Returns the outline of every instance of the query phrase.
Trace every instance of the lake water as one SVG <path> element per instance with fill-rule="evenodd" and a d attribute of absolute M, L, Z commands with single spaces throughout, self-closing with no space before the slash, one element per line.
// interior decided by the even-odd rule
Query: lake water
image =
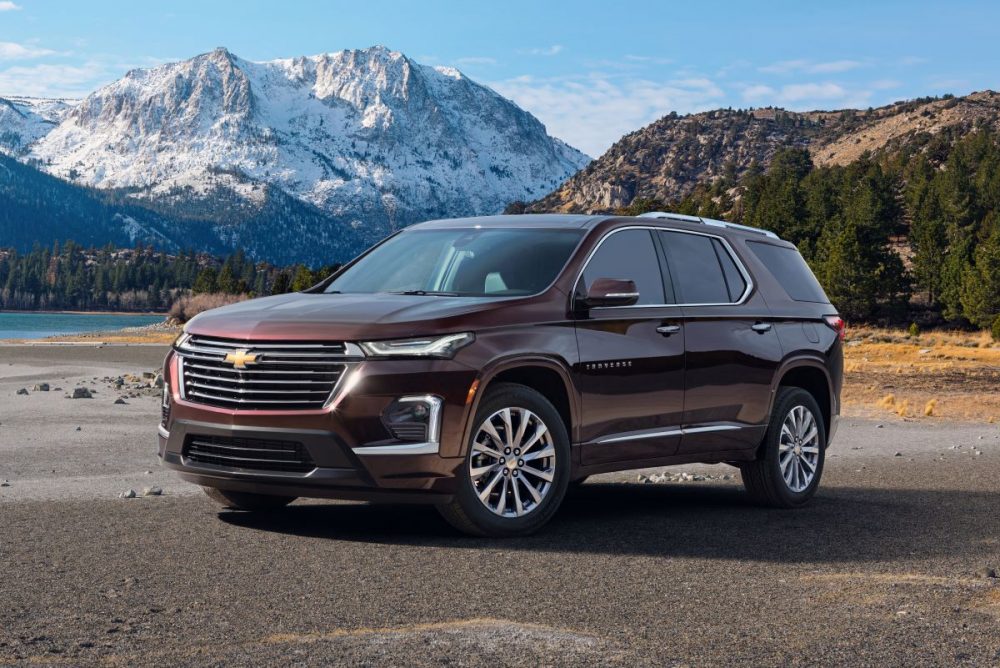
<path fill-rule="evenodd" d="M 49 336 L 113 330 L 129 327 L 146 326 L 164 321 L 164 316 L 103 314 L 84 314 L 0 312 L 0 339 L 33 339 L 44 338 Z"/>

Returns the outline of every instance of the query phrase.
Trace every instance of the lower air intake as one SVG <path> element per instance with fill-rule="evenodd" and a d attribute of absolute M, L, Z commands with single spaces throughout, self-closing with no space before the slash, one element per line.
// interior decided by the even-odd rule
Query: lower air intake
<path fill-rule="evenodd" d="M 314 469 L 315 465 L 310 455 L 301 443 L 291 441 L 209 436 L 189 436 L 186 440 L 182 453 L 186 462 L 222 467 L 230 469 L 295 473 L 307 473 Z"/>

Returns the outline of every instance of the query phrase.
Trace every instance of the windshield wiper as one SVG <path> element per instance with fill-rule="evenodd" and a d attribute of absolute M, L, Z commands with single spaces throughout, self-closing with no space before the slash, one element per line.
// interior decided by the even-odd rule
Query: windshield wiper
<path fill-rule="evenodd" d="M 459 296 L 459 293 L 455 292 L 419 290 L 405 290 L 403 291 L 390 291 L 389 294 L 405 295 L 432 296 Z"/>

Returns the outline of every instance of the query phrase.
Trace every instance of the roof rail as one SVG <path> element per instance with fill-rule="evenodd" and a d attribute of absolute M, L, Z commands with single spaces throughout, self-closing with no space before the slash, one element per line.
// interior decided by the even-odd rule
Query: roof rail
<path fill-rule="evenodd" d="M 748 232 L 760 234 L 772 238 L 779 239 L 778 235 L 768 230 L 743 225 L 714 219 L 668 212 L 654 211 L 641 214 L 637 217 L 644 218 L 649 218 L 675 220 L 692 223 L 698 223 L 716 227 L 721 227 Z"/>

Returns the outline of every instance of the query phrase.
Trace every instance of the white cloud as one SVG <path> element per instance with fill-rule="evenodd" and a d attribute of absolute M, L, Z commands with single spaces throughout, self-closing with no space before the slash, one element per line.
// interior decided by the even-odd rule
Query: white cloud
<path fill-rule="evenodd" d="M 788 60 L 774 63 L 770 65 L 758 68 L 759 72 L 771 74 L 781 74 L 799 70 L 808 65 L 808 61 L 802 60 Z"/>
<path fill-rule="evenodd" d="M 641 63 L 660 65 L 672 64 L 674 61 L 673 59 L 650 56 L 628 54 L 625 56 L 625 60 Z"/>
<path fill-rule="evenodd" d="M 774 99 L 776 95 L 776 90 L 769 86 L 757 84 L 745 87 L 743 91 L 743 98 L 746 102 L 755 103 L 763 100 Z"/>
<path fill-rule="evenodd" d="M 897 82 L 885 80 L 873 83 L 866 87 L 853 88 L 830 82 L 809 82 L 790 84 L 776 87 L 760 84 L 743 84 L 738 86 L 742 91 L 743 101 L 754 106 L 777 106 L 799 111 L 819 109 L 860 108 L 870 106 L 873 91 L 897 86 Z"/>
<path fill-rule="evenodd" d="M 779 96 L 780 101 L 794 103 L 809 99 L 820 99 L 824 100 L 841 99 L 847 96 L 847 91 L 841 86 L 837 84 L 826 82 L 828 83 L 808 83 L 787 85 L 782 87 Z"/>
<path fill-rule="evenodd" d="M 807 73 L 837 73 L 849 71 L 864 66 L 861 62 L 854 60 L 839 60 L 815 63 L 807 60 L 798 59 L 775 62 L 769 65 L 758 68 L 760 72 L 768 74 L 789 74 L 798 72 Z"/>
<path fill-rule="evenodd" d="M 462 57 L 455 60 L 455 63 L 461 66 L 476 65 L 494 65 L 498 62 L 495 58 L 478 56 L 470 56 L 466 57 Z"/>
<path fill-rule="evenodd" d="M 2 0 L 0 3 L 0 12 L 20 10 L 22 7 L 9 0 Z"/>
<path fill-rule="evenodd" d="M 962 78 L 946 77 L 938 77 L 930 80 L 928 83 L 932 93 L 936 94 L 945 93 L 959 93 L 970 89 L 971 83 L 967 80 Z"/>
<path fill-rule="evenodd" d="M 51 50 L 13 42 L 6 42 L 0 41 L 0 60 L 23 60 L 53 55 L 57 52 Z"/>
<path fill-rule="evenodd" d="M 99 85 L 111 78 L 105 66 L 92 61 L 80 65 L 40 64 L 28 66 L 15 66 L 0 70 L 0 95 L 12 95 L 42 97 L 82 97 L 88 94 Z"/>
<path fill-rule="evenodd" d="M 554 56 L 563 51 L 564 47 L 558 44 L 546 47 L 525 49 L 519 50 L 516 52 L 522 55 L 545 56 Z"/>
<path fill-rule="evenodd" d="M 862 66 L 862 62 L 851 60 L 838 60 L 822 63 L 818 63 L 809 67 L 806 71 L 812 73 L 837 73 L 844 72 L 856 69 Z"/>
<path fill-rule="evenodd" d="M 657 81 L 633 78 L 615 78 L 596 73 L 588 76 L 543 78 L 524 76 L 492 83 L 492 87 L 538 117 L 546 125 L 548 132 L 594 157 L 599 156 L 624 134 L 638 129 L 671 112 L 689 113 L 718 107 L 725 93 L 710 79 L 698 78 Z"/>

